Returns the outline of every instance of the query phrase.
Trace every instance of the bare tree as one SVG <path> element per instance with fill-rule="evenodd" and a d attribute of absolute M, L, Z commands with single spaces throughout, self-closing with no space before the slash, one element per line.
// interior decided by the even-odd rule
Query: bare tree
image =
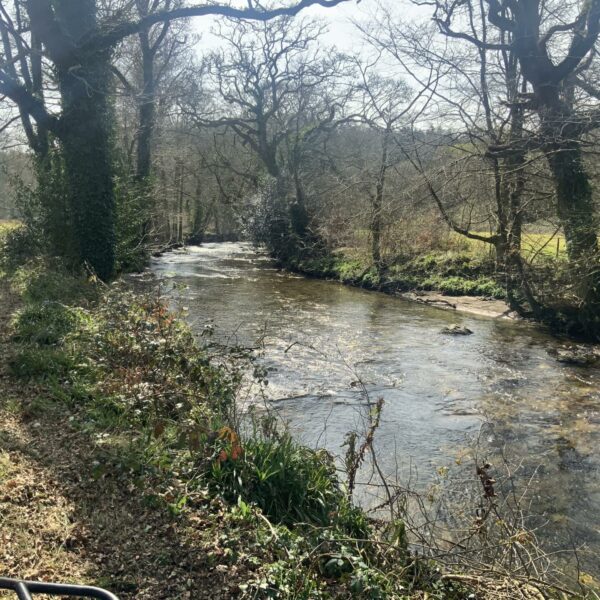
<path fill-rule="evenodd" d="M 402 79 L 385 78 L 375 71 L 382 53 L 372 61 L 356 60 L 357 70 L 360 75 L 358 87 L 362 95 L 360 115 L 362 120 L 379 135 L 381 146 L 376 172 L 374 189 L 368 191 L 372 211 L 370 223 L 371 243 L 371 254 L 373 263 L 379 273 L 383 270 L 381 243 L 384 197 L 386 192 L 387 174 L 389 169 L 404 157 L 399 150 L 395 133 L 409 122 L 409 113 L 428 86 L 423 89 L 411 99 L 411 90 Z"/>
<path fill-rule="evenodd" d="M 418 81 L 422 81 L 424 72 L 433 67 L 440 78 L 432 90 L 435 101 L 430 118 L 445 119 L 449 125 L 440 137 L 435 163 L 422 161 L 421 148 L 430 155 L 432 140 L 420 141 L 418 131 L 413 137 L 412 153 L 406 156 L 423 178 L 427 189 L 448 226 L 459 235 L 494 246 L 497 272 L 503 278 L 511 306 L 524 314 L 534 313 L 541 317 L 544 309 L 533 293 L 527 277 L 521 251 L 523 218 L 535 218 L 538 203 L 546 201 L 547 186 L 540 186 L 539 152 L 527 151 L 527 140 L 532 133 L 521 96 L 526 87 L 517 57 L 509 43 L 500 51 L 491 43 L 484 6 L 473 3 L 464 7 L 468 16 L 464 26 L 469 41 L 448 36 L 444 28 L 404 25 L 384 10 L 375 23 L 362 29 L 370 43 L 385 53 Z M 505 33 L 501 39 L 508 42 L 512 36 Z M 498 148 L 511 148 L 499 153 Z"/>
<path fill-rule="evenodd" d="M 540 150 L 545 156 L 554 181 L 557 213 L 567 241 L 567 250 L 578 286 L 582 311 L 594 320 L 593 313 L 597 310 L 600 291 L 600 275 L 597 234 L 598 222 L 593 200 L 591 180 L 584 161 L 584 137 L 598 126 L 600 113 L 577 93 L 577 88 L 591 90 L 582 77 L 594 61 L 596 45 L 600 31 L 600 3 L 593 1 L 579 6 L 534 0 L 519 0 L 508 2 L 486 0 L 487 12 L 481 27 L 493 27 L 485 39 L 473 35 L 465 25 L 475 10 L 475 2 L 435 2 L 434 19 L 443 35 L 474 45 L 480 51 L 489 51 L 502 55 L 509 53 L 515 57 L 525 83 L 511 101 L 522 110 L 534 112 L 536 119 L 536 129 L 521 139 L 514 139 L 490 149 L 492 154 L 519 160 L 525 150 Z"/>
<path fill-rule="evenodd" d="M 109 93 L 111 52 L 115 45 L 128 36 L 141 32 L 154 25 L 188 17 L 208 15 L 223 15 L 235 18 L 266 20 L 286 14 L 294 14 L 311 5 L 334 6 L 343 0 L 302 0 L 290 6 L 268 9 L 252 2 L 240 9 L 225 5 L 209 4 L 157 11 L 140 18 L 111 20 L 101 24 L 96 0 L 25 0 L 29 31 L 45 58 L 52 64 L 60 92 L 61 115 L 50 113 L 39 96 L 35 96 L 24 81 L 11 72 L 12 59 L 4 56 L 0 70 L 0 93 L 13 102 L 40 127 L 56 136 L 60 141 L 64 159 L 76 240 L 79 248 L 79 259 L 90 266 L 103 279 L 109 278 L 113 274 L 115 253 L 114 214 L 115 199 L 113 183 L 110 136 L 112 123 L 107 98 Z M 7 0 L 1 0 L 1 20 L 5 29 L 11 29 L 11 22 L 7 17 Z M 29 54 L 32 43 L 25 47 Z"/>
<path fill-rule="evenodd" d="M 196 41 L 186 29 L 185 22 L 167 22 L 145 27 L 136 36 L 125 40 L 122 48 L 117 49 L 117 59 L 113 69 L 123 93 L 134 100 L 137 113 L 137 124 L 135 136 L 136 148 L 136 160 L 135 177 L 138 182 L 146 182 L 151 172 L 153 138 L 156 130 L 157 104 L 166 100 L 173 87 L 178 88 L 177 82 L 183 75 L 189 63 L 190 43 Z M 182 5 L 181 0 L 136 0 L 134 7 L 135 13 L 140 19 L 160 10 L 167 10 Z"/>
<path fill-rule="evenodd" d="M 282 220 L 286 220 L 284 213 L 288 210 L 292 232 L 300 238 L 306 238 L 309 222 L 302 172 L 308 148 L 317 135 L 325 129 L 334 126 L 348 97 L 348 88 L 338 84 L 345 79 L 346 59 L 334 52 L 327 53 L 316 44 L 325 29 L 309 19 L 295 23 L 289 16 L 268 22 L 230 21 L 218 27 L 216 33 L 225 43 L 225 48 L 210 56 L 211 90 L 198 89 L 194 101 L 185 103 L 182 110 L 201 128 L 228 129 L 259 158 L 266 172 L 275 182 L 277 202 L 282 203 Z M 219 101 L 209 104 L 204 101 L 213 89 Z M 293 201 L 285 207 L 290 189 Z"/>

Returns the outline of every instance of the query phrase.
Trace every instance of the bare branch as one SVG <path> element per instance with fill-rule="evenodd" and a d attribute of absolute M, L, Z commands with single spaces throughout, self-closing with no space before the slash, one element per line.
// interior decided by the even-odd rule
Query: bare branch
<path fill-rule="evenodd" d="M 126 37 L 157 23 L 165 23 L 173 20 L 212 15 L 238 19 L 264 21 L 283 16 L 294 16 L 306 8 L 313 6 L 333 7 L 350 0 L 301 0 L 296 4 L 289 7 L 283 7 L 272 9 L 265 9 L 258 5 L 248 4 L 248 8 L 240 9 L 225 5 L 214 4 L 180 8 L 168 11 L 158 11 L 139 20 L 119 24 L 112 29 L 92 36 L 84 45 L 84 49 L 88 47 L 95 50 L 111 47 Z"/>

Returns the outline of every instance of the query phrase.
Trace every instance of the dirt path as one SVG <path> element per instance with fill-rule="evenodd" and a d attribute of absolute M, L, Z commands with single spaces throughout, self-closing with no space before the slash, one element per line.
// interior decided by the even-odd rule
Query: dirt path
<path fill-rule="evenodd" d="M 58 410 L 39 388 L 14 383 L 7 370 L 7 359 L 10 353 L 9 330 L 10 316 L 17 303 L 5 285 L 0 282 L 0 498 L 0 575 L 31 579 L 93 584 L 108 588 L 124 600 L 229 598 L 236 596 L 241 573 L 235 565 L 219 564 L 218 556 L 224 553 L 216 514 L 221 509 L 215 502 L 184 516 L 172 517 L 163 505 L 153 506 L 147 494 L 137 489 L 133 475 L 126 465 L 116 463 L 115 452 L 104 449 L 101 435 L 91 438 L 71 424 L 77 413 L 65 414 L 64 405 Z"/>

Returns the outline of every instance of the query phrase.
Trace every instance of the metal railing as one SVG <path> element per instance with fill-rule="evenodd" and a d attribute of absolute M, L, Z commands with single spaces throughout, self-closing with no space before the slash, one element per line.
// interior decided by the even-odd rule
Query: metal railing
<path fill-rule="evenodd" d="M 119 600 L 115 595 L 105 590 L 96 587 L 62 584 L 27 581 L 0 577 L 0 590 L 10 590 L 14 592 L 19 600 L 33 600 L 32 595 L 37 594 L 44 594 L 54 596 L 64 596 L 76 598 L 94 598 L 100 600 Z"/>

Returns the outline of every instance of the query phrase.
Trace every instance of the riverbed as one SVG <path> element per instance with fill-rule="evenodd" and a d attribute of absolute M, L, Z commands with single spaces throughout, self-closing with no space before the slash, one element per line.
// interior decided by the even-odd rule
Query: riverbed
<path fill-rule="evenodd" d="M 528 509 L 546 524 L 544 537 L 552 551 L 581 546 L 587 571 L 600 572 L 592 557 L 600 553 L 600 369 L 563 365 L 551 353 L 564 344 L 534 325 L 449 311 L 326 281 L 305 278 L 276 270 L 269 259 L 247 244 L 231 243 L 192 247 L 154 259 L 152 269 L 198 334 L 210 323 L 219 341 L 261 348 L 259 361 L 267 371 L 266 402 L 304 444 L 326 448 L 340 457 L 347 431 L 364 431 L 369 405 L 383 397 L 385 405 L 375 444 L 386 476 L 410 479 L 412 485 L 426 487 L 443 471 L 463 468 L 467 449 L 478 439 L 479 454 L 499 470 L 500 457 L 515 469 L 515 486 L 528 490 Z M 453 323 L 470 328 L 473 336 L 448 336 L 440 332 Z"/>

